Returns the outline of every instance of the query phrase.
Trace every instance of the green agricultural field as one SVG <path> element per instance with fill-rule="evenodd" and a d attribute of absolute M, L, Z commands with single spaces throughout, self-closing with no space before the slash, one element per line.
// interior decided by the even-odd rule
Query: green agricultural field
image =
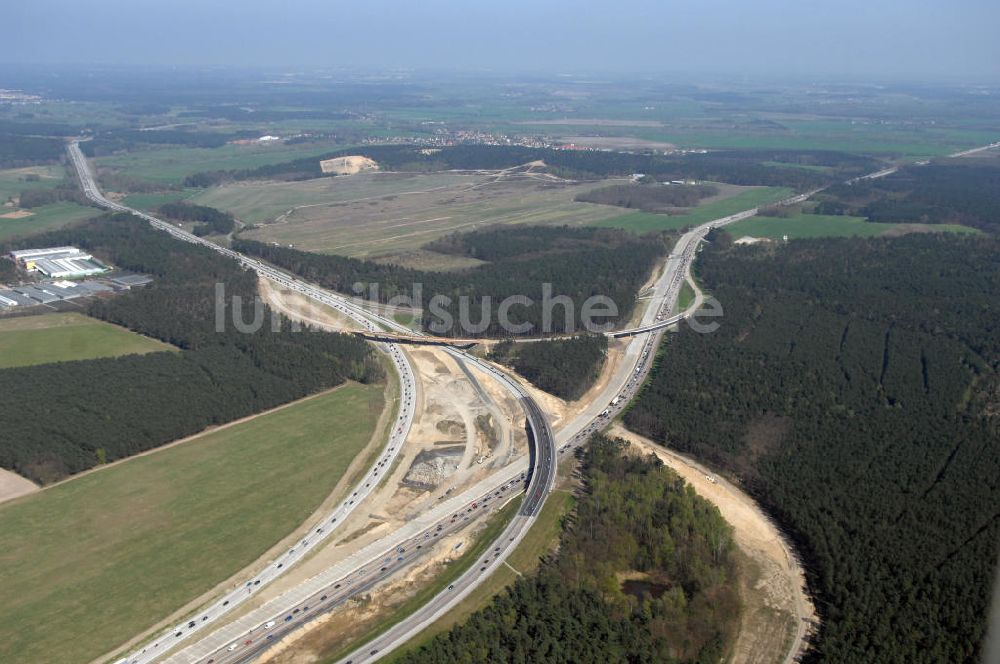
<path fill-rule="evenodd" d="M 954 224 L 942 225 L 869 223 L 864 217 L 801 214 L 787 218 L 765 217 L 758 216 L 735 223 L 726 230 L 736 239 L 745 236 L 775 239 L 782 239 L 785 235 L 790 239 L 825 237 L 860 236 L 864 237 L 920 231 L 939 232 L 976 233 L 975 229 Z"/>
<path fill-rule="evenodd" d="M 66 175 L 64 168 L 59 165 L 47 165 L 13 169 L 0 169 L 0 205 L 12 198 L 16 198 L 22 191 L 32 189 L 45 189 L 54 187 L 64 182 Z M 37 176 L 37 181 L 31 181 Z"/>
<path fill-rule="evenodd" d="M 5 600 L 0 604 L 0 662 L 86 662 L 109 651 L 253 562 L 303 522 L 324 500 L 374 433 L 384 402 L 382 386 L 350 384 L 178 445 L 90 473 L 0 506 L 0 586 Z"/>
<path fill-rule="evenodd" d="M 72 225 L 102 214 L 97 209 L 71 202 L 60 202 L 41 206 L 28 210 L 31 214 L 27 216 L 16 218 L 6 218 L 2 215 L 13 213 L 0 210 L 0 241 L 16 237 L 23 237 L 48 231 Z"/>
<path fill-rule="evenodd" d="M 216 148 L 164 147 L 136 150 L 125 154 L 101 157 L 94 160 L 97 166 L 115 168 L 128 177 L 165 185 L 175 185 L 181 183 L 187 175 L 205 171 L 252 168 L 331 152 L 337 149 L 331 146 L 300 145 L 296 146 L 274 145 L 226 145 Z"/>
<path fill-rule="evenodd" d="M 25 236 L 67 226 L 99 214 L 95 209 L 70 202 L 60 202 L 25 210 L 20 210 L 12 205 L 23 190 L 50 189 L 64 183 L 66 179 L 65 169 L 60 165 L 48 165 L 14 169 L 0 169 L 0 241 L 14 237 Z"/>
<path fill-rule="evenodd" d="M 732 121 L 710 114 L 699 121 L 687 122 L 680 126 L 665 118 L 660 127 L 655 123 L 613 124 L 596 121 L 591 124 L 562 124 L 552 121 L 536 124 L 524 123 L 530 130 L 565 138 L 576 136 L 621 136 L 677 145 L 685 148 L 795 150 L 819 149 L 920 158 L 946 155 L 959 150 L 986 144 L 996 140 L 996 134 L 974 128 L 935 128 L 906 125 L 884 125 L 877 122 L 863 123 L 841 120 L 777 117 L 775 125 L 761 126 L 755 123 L 734 127 Z M 763 114 L 759 119 L 768 120 L 770 116 Z"/>
<path fill-rule="evenodd" d="M 173 346 L 135 333 L 123 328 L 75 313 L 54 313 L 43 315 L 0 320 L 0 369 L 17 366 L 26 366 L 54 362 L 90 359 L 175 350 Z"/>
<path fill-rule="evenodd" d="M 596 225 L 621 228 L 638 233 L 666 230 L 675 230 L 697 225 L 749 209 L 776 202 L 793 194 L 792 190 L 784 187 L 761 187 L 744 191 L 734 196 L 699 205 L 686 214 L 680 215 L 669 215 L 640 212 L 630 213 L 599 221 Z"/>
<path fill-rule="evenodd" d="M 150 211 L 165 203 L 185 200 L 201 191 L 197 189 L 184 189 L 177 191 L 172 191 L 165 193 L 141 194 L 131 194 L 125 197 L 122 201 L 123 204 L 138 209 Z"/>

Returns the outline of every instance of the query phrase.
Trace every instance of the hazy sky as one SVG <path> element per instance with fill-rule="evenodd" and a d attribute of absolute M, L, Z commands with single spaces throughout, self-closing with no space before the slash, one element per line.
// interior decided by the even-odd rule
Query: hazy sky
<path fill-rule="evenodd" d="M 367 0 L 6 0 L 0 12 L 4 27 L 0 44 L 0 62 L 81 63 L 175 65 L 247 65 L 447 68 L 550 72 L 600 70 L 678 71 L 785 75 L 1000 80 L 1000 0 L 704 0 L 629 2 L 518 0 L 411 0 L 406 2 Z"/>

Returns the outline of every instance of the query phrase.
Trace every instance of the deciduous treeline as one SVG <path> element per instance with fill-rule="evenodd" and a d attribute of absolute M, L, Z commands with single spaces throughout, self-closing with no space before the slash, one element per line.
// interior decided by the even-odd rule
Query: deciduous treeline
<path fill-rule="evenodd" d="M 39 188 L 22 190 L 18 196 L 18 207 L 29 209 L 63 201 L 71 201 L 86 205 L 90 204 L 77 186 L 71 183 L 67 183 L 53 188 Z"/>
<path fill-rule="evenodd" d="M 212 234 L 227 234 L 233 231 L 236 224 L 232 214 L 207 206 L 198 205 L 183 201 L 164 203 L 158 207 L 159 212 L 166 216 L 179 221 L 191 221 L 202 222 L 194 226 L 193 233 L 200 236 Z"/>
<path fill-rule="evenodd" d="M 606 664 L 610 662 L 719 662 L 725 655 L 735 631 L 740 601 L 733 581 L 731 531 L 714 506 L 701 499 L 677 475 L 653 457 L 640 457 L 631 451 L 626 441 L 595 436 L 582 453 L 586 487 L 574 517 L 566 522 L 558 557 L 543 564 L 536 576 L 518 580 L 513 587 L 463 623 L 400 659 L 405 664 L 448 662 L 474 663 L 529 662 L 536 664 Z"/>
<path fill-rule="evenodd" d="M 614 185 L 598 188 L 575 196 L 576 201 L 616 206 L 656 213 L 667 212 L 677 208 L 695 207 L 701 199 L 716 194 L 719 188 L 711 185 L 671 185 L 667 186 L 652 184 L 639 185 L 630 184 L 626 185 Z"/>

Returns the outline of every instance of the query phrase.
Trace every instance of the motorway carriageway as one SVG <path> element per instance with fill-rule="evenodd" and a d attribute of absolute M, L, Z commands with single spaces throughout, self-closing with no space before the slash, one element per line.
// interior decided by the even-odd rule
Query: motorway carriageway
<path fill-rule="evenodd" d="M 400 409 L 383 453 L 354 489 L 352 493 L 310 527 L 309 534 L 243 584 L 231 590 L 189 619 L 166 630 L 159 636 L 128 656 L 117 660 L 120 664 L 144 664 L 165 653 L 191 633 L 203 629 L 251 597 L 263 587 L 284 573 L 313 549 L 323 543 L 358 505 L 371 493 L 394 461 L 409 431 L 414 415 L 416 386 L 413 369 L 405 355 L 395 344 L 379 344 L 380 349 L 388 355 L 401 378 Z M 110 201 L 103 196 L 94 182 L 92 172 L 76 142 L 69 146 L 69 155 L 78 173 L 85 195 L 97 204 L 116 211 L 137 214 L 154 225 L 185 241 L 192 242 L 191 237 L 198 240 L 197 244 L 209 244 L 157 219 Z M 373 327 L 367 318 L 350 308 L 337 306 L 340 311 L 365 325 Z"/>
<path fill-rule="evenodd" d="M 250 597 L 261 587 L 279 576 L 311 550 L 326 540 L 335 528 L 376 487 L 378 475 L 390 467 L 408 433 L 414 415 L 415 385 L 413 370 L 404 353 L 394 344 L 383 344 L 399 373 L 403 384 L 401 412 L 390 438 L 386 454 L 371 468 L 354 493 L 322 520 L 312 533 L 257 575 L 184 623 L 176 626 L 129 656 L 119 659 L 117 664 L 143 664 L 154 661 L 193 632 L 200 631 Z M 92 171 L 77 142 L 73 142 L 67 149 L 77 172 L 85 195 L 94 202 L 111 210 L 133 214 L 182 241 L 202 245 L 237 261 L 268 279 L 337 309 L 372 331 L 377 330 L 370 318 L 398 331 L 406 328 L 328 292 L 294 278 L 269 265 L 207 241 L 152 216 L 108 200 L 96 185 Z M 554 438 L 547 420 L 528 392 L 518 383 L 481 360 L 463 353 L 464 357 L 492 374 L 518 398 L 524 409 L 534 443 L 545 448 L 533 454 L 540 463 L 528 472 L 528 497 L 512 525 L 520 524 L 520 533 L 509 533 L 512 541 L 519 541 L 538 513 L 553 484 L 555 476 Z"/>

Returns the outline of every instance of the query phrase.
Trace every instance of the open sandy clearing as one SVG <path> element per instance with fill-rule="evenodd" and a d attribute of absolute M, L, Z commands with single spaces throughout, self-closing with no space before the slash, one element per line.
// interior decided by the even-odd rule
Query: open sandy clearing
<path fill-rule="evenodd" d="M 0 468 L 0 503 L 37 491 L 40 488 L 36 484 L 12 471 Z"/>
<path fill-rule="evenodd" d="M 363 171 L 378 170 L 378 164 L 370 158 L 362 156 L 357 155 L 334 158 L 320 161 L 321 172 L 325 174 L 346 175 L 353 175 Z"/>

